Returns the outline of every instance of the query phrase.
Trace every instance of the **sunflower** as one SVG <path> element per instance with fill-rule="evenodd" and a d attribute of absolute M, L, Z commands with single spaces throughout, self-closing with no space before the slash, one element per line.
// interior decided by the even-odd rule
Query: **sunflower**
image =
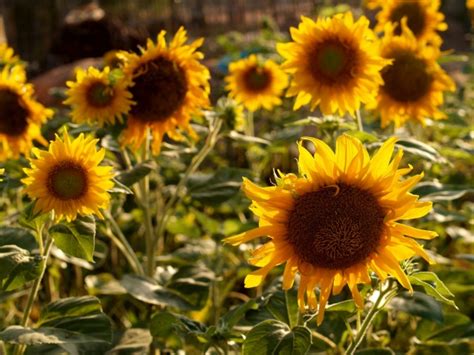
<path fill-rule="evenodd" d="M 470 15 L 471 21 L 471 26 L 474 27 L 474 0 L 466 0 L 466 7 L 468 10 Z"/>
<path fill-rule="evenodd" d="M 401 19 L 406 17 L 408 26 L 418 40 L 425 40 L 433 43 L 439 45 L 442 41 L 436 31 L 446 31 L 447 25 L 444 21 L 444 15 L 438 11 L 440 6 L 440 0 L 387 0 L 383 2 L 381 11 L 377 15 L 377 25 L 375 28 L 376 32 L 383 31 L 386 24 L 390 22 L 398 25 L 395 31 L 397 35 L 401 33 Z"/>
<path fill-rule="evenodd" d="M 117 71 L 110 71 L 110 67 L 106 67 L 101 71 L 93 67 L 89 67 L 86 71 L 80 68 L 76 72 L 76 81 L 68 81 L 66 85 L 70 88 L 67 91 L 68 98 L 63 102 L 72 106 L 72 120 L 78 123 L 86 122 L 102 126 L 105 124 L 114 124 L 116 120 L 121 121 L 123 116 L 129 112 L 133 102 L 131 99 L 132 95 L 127 88 L 129 84 L 123 75 L 117 77 Z"/>
<path fill-rule="evenodd" d="M 378 55 L 378 42 L 376 37 L 369 27 L 368 18 L 362 17 L 354 23 L 352 13 L 337 14 L 332 18 L 319 18 L 316 22 L 304 16 L 298 28 L 291 28 L 291 34 L 294 42 L 277 44 L 277 50 L 286 60 L 281 66 L 294 76 L 286 96 L 297 96 L 294 106 L 295 110 L 310 102 L 312 111 L 319 105 L 323 115 L 334 114 L 337 110 L 341 116 L 348 112 L 353 116 L 360 107 L 361 103 L 367 103 L 373 100 L 373 94 L 382 82 L 380 71 L 388 62 Z"/>
<path fill-rule="evenodd" d="M 234 99 L 227 97 L 221 97 L 217 102 L 215 106 L 215 111 L 218 116 L 228 125 L 226 126 L 232 130 L 244 132 L 247 124 L 244 112 L 244 108 L 241 103 L 237 103 Z"/>
<path fill-rule="evenodd" d="M 383 4 L 383 0 L 364 0 L 363 5 L 369 9 L 373 10 L 374 9 L 381 7 Z"/>
<path fill-rule="evenodd" d="M 26 81 L 26 73 L 24 64 L 16 54 L 15 56 L 14 50 L 5 43 L 0 43 L 0 70 L 6 67 L 16 67 L 16 75 L 20 77 L 22 81 Z"/>
<path fill-rule="evenodd" d="M 253 112 L 262 107 L 267 110 L 271 110 L 273 107 L 281 104 L 280 96 L 288 84 L 288 79 L 286 73 L 280 68 L 278 64 L 271 60 L 267 60 L 264 62 L 260 62 L 255 54 L 250 57 L 231 63 L 229 67 L 229 75 L 224 79 L 227 83 L 226 89 L 230 92 L 229 96 L 241 103 L 249 110 Z"/>
<path fill-rule="evenodd" d="M 357 305 L 363 308 L 363 300 L 359 292 L 358 284 L 370 284 L 369 270 L 374 271 L 383 282 L 391 274 L 407 289 L 412 289 L 410 282 L 400 266 L 399 261 L 418 255 L 429 261 L 428 256 L 420 245 L 411 238 L 430 239 L 436 236 L 435 232 L 423 230 L 399 223 L 399 220 L 410 220 L 426 215 L 431 209 L 431 202 L 419 202 L 418 197 L 407 192 L 424 176 L 420 174 L 403 180 L 400 178 L 410 172 L 411 167 L 398 169 L 403 153 L 400 149 L 391 160 L 397 138 L 389 138 L 372 158 L 358 139 L 344 134 L 337 139 L 335 153 L 323 141 L 313 138 L 303 138 L 315 144 L 316 150 L 314 156 L 299 143 L 299 175 L 279 173 L 276 186 L 260 187 L 244 179 L 243 190 L 252 201 L 251 210 L 260 218 L 259 227 L 225 239 L 228 244 L 237 245 L 261 236 L 269 236 L 270 240 L 255 250 L 249 262 L 261 268 L 249 274 L 245 280 L 245 287 L 259 286 L 271 269 L 278 265 L 286 262 L 283 274 L 283 289 L 291 289 L 296 273 L 300 274 L 298 301 L 300 310 L 304 312 L 306 302 L 312 310 L 318 308 L 314 288 L 319 285 L 319 312 L 317 316 L 318 325 L 322 322 L 329 295 L 339 293 L 347 284 Z"/>
<path fill-rule="evenodd" d="M 445 114 L 438 109 L 443 102 L 443 91 L 455 91 L 455 84 L 439 65 L 436 61 L 440 55 L 439 49 L 417 39 L 402 20 L 402 32 L 400 36 L 395 35 L 394 30 L 395 26 L 390 24 L 386 26 L 385 36 L 382 40 L 382 56 L 392 60 L 392 64 L 386 67 L 382 72 L 384 82 L 379 91 L 376 103 L 368 107 L 380 111 L 383 128 L 393 121 L 396 127 L 403 125 L 407 120 L 412 119 L 424 124 L 426 118 L 439 119 L 445 118 Z"/>
<path fill-rule="evenodd" d="M 193 114 L 199 114 L 202 108 L 208 107 L 210 86 L 209 85 L 210 74 L 208 69 L 198 61 L 203 58 L 203 54 L 196 50 L 203 44 L 203 38 L 199 39 L 189 44 L 185 44 L 187 40 L 187 34 L 182 26 L 168 45 L 165 39 L 165 31 L 160 31 L 155 44 L 152 40 L 148 40 L 146 47 L 141 49 L 141 55 L 123 52 L 119 57 L 124 61 L 123 71 L 133 80 L 131 91 L 136 104 L 131 109 L 127 124 L 127 128 L 123 135 L 123 144 L 130 144 L 137 149 L 142 144 L 150 129 L 153 138 L 152 147 L 154 155 L 159 153 L 163 137 L 166 133 L 171 139 L 178 140 L 183 138 L 178 128 L 186 130 L 193 137 L 197 136 L 190 126 L 189 122 Z"/>
<path fill-rule="evenodd" d="M 0 160 L 4 160 L 11 157 L 16 158 L 21 154 L 29 154 L 34 139 L 43 144 L 47 143 L 41 135 L 40 128 L 42 123 L 53 114 L 52 110 L 46 108 L 32 98 L 34 91 L 32 85 L 27 83 L 23 83 L 23 68 L 16 66 L 12 67 L 4 67 L 0 72 Z"/>
<path fill-rule="evenodd" d="M 108 208 L 110 197 L 107 191 L 113 187 L 112 176 L 113 178 L 112 167 L 108 166 L 99 166 L 105 155 L 105 149 L 96 150 L 96 144 L 98 140 L 90 136 L 86 137 L 82 134 L 77 138 L 72 140 L 66 132 L 62 139 L 58 136 L 50 143 L 48 151 L 33 148 L 33 153 L 37 158 L 30 158 L 31 168 L 25 168 L 24 171 L 28 176 L 21 181 L 26 185 L 25 191 L 32 199 L 36 199 L 35 211 L 43 213 L 53 211 L 57 220 L 65 217 L 68 222 L 76 219 L 77 215 L 89 215 L 94 214 L 103 219 L 100 209 Z"/>

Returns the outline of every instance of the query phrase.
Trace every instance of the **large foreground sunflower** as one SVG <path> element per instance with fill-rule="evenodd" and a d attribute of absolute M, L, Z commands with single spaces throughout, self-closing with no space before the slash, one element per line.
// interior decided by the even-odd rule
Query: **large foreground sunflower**
<path fill-rule="evenodd" d="M 440 4 L 440 0 L 387 0 L 382 3 L 382 9 L 377 15 L 377 25 L 375 29 L 378 32 L 383 31 L 386 24 L 390 22 L 398 25 L 396 29 L 396 34 L 401 34 L 401 20 L 406 17 L 408 26 L 418 40 L 430 41 L 436 44 L 441 44 L 441 39 L 437 32 L 447 30 L 447 25 L 444 21 L 444 15 L 439 10 Z"/>
<path fill-rule="evenodd" d="M 0 73 L 0 160 L 4 160 L 11 157 L 16 158 L 21 154 L 29 154 L 34 139 L 43 144 L 47 143 L 42 136 L 40 130 L 41 124 L 53 114 L 52 110 L 46 108 L 33 99 L 34 91 L 32 85 L 23 82 L 23 68 L 16 66 L 12 67 L 4 67 Z"/>
<path fill-rule="evenodd" d="M 282 65 L 293 77 L 287 96 L 297 96 L 294 106 L 295 110 L 302 106 L 310 103 L 312 111 L 319 105 L 324 115 L 339 112 L 340 116 L 348 112 L 354 116 L 356 110 L 360 108 L 361 103 L 367 103 L 373 100 L 374 93 L 382 82 L 380 71 L 388 62 L 379 55 L 377 38 L 369 28 L 369 20 L 363 16 L 355 23 L 351 12 L 337 15 L 332 18 L 319 18 L 316 22 L 304 16 L 298 28 L 291 28 L 291 35 L 294 42 L 277 44 L 277 50 L 286 60 Z"/>
<path fill-rule="evenodd" d="M 276 186 L 260 187 L 245 179 L 243 185 L 243 190 L 252 201 L 251 211 L 259 217 L 259 227 L 224 240 L 235 246 L 261 236 L 267 236 L 271 239 L 254 251 L 250 263 L 261 268 L 249 274 L 245 280 L 245 287 L 259 286 L 271 269 L 278 265 L 286 262 L 283 277 L 283 289 L 291 289 L 296 273 L 300 274 L 298 301 L 300 309 L 304 311 L 306 302 L 312 310 L 318 307 L 314 288 L 319 287 L 319 312 L 317 316 L 318 325 L 322 322 L 326 304 L 331 293 L 338 294 L 346 284 L 352 293 L 354 300 L 359 307 L 363 307 L 363 300 L 358 289 L 358 284 L 370 284 L 369 270 L 374 271 L 383 282 L 391 274 L 406 288 L 411 290 L 411 284 L 398 262 L 417 255 L 429 259 L 422 247 L 411 238 L 430 239 L 436 236 L 435 232 L 418 229 L 398 222 L 423 217 L 431 210 L 431 202 L 419 202 L 418 197 L 407 192 L 422 178 L 423 173 L 401 180 L 412 168 L 398 168 L 403 154 L 400 149 L 392 160 L 396 139 L 392 138 L 386 141 L 371 159 L 367 151 L 358 139 L 345 135 L 337 139 L 335 153 L 323 141 L 313 138 L 304 138 L 315 145 L 316 151 L 314 156 L 299 143 L 299 176 L 280 173 Z"/>
<path fill-rule="evenodd" d="M 63 139 L 57 136 L 55 141 L 51 142 L 48 151 L 33 148 L 33 152 L 36 158 L 30 158 L 31 168 L 23 169 L 28 176 L 21 181 L 26 185 L 25 191 L 31 198 L 36 200 L 35 211 L 40 212 L 47 212 L 54 211 L 57 220 L 64 218 L 68 221 L 76 219 L 77 215 L 89 215 L 94 214 L 103 219 L 100 209 L 108 208 L 110 196 L 107 191 L 113 187 L 112 176 L 112 167 L 106 166 L 99 166 L 105 155 L 105 149 L 96 150 L 96 144 L 98 140 L 91 137 L 86 137 L 82 134 L 77 138 L 72 140 L 66 132 Z"/>
<path fill-rule="evenodd" d="M 165 31 L 160 32 L 155 43 L 149 39 L 145 48 L 141 49 L 141 55 L 133 53 L 122 53 L 120 57 L 124 62 L 124 72 L 134 80 L 130 89 L 136 103 L 131 109 L 126 129 L 123 136 L 123 143 L 139 147 L 143 142 L 150 128 L 153 139 L 152 146 L 155 155 L 159 152 L 163 136 L 167 134 L 170 138 L 177 140 L 182 139 L 182 135 L 178 132 L 178 128 L 187 130 L 192 136 L 196 135 L 189 124 L 192 115 L 200 113 L 201 109 L 209 105 L 209 84 L 210 74 L 208 69 L 198 61 L 203 58 L 203 54 L 196 50 L 203 44 L 203 38 L 199 39 L 189 44 L 185 44 L 187 40 L 186 31 L 181 27 L 168 46 L 165 39 Z"/>
<path fill-rule="evenodd" d="M 397 128 L 402 125 L 408 120 L 412 119 L 424 124 L 426 118 L 439 119 L 445 118 L 445 114 L 438 109 L 443 102 L 443 92 L 455 90 L 455 84 L 439 65 L 436 60 L 440 57 L 440 52 L 436 47 L 428 45 L 423 41 L 419 41 L 402 21 L 402 34 L 398 37 L 394 32 L 394 25 L 387 25 L 382 43 L 382 56 L 393 61 L 391 65 L 387 66 L 382 72 L 384 82 L 379 91 L 376 104 L 368 106 L 376 109 L 381 113 L 382 127 L 387 126 L 392 120 Z"/>
<path fill-rule="evenodd" d="M 251 55 L 250 57 L 231 63 L 229 67 L 229 75 L 224 79 L 227 83 L 226 89 L 230 91 L 229 96 L 233 98 L 238 102 L 243 104 L 249 111 L 255 111 L 262 107 L 267 110 L 271 110 L 273 107 L 281 104 L 281 94 L 288 84 L 288 79 L 286 73 L 280 68 L 278 64 L 271 60 L 267 60 L 260 63 L 256 55 Z"/>
<path fill-rule="evenodd" d="M 76 75 L 76 81 L 68 81 L 66 85 L 70 88 L 67 91 L 68 98 L 63 102 L 72 106 L 72 120 L 78 123 L 89 123 L 101 126 L 105 124 L 114 124 L 116 120 L 121 121 L 123 116 L 129 112 L 132 104 L 132 94 L 127 90 L 128 83 L 125 77 L 116 76 L 116 72 L 111 72 L 109 67 L 105 67 L 102 71 L 90 66 L 86 71 L 79 68 Z"/>

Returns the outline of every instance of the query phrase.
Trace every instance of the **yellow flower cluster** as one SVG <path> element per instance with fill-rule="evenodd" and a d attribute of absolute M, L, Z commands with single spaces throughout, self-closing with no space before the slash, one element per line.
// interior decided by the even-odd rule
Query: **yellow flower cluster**
<path fill-rule="evenodd" d="M 428 239 L 435 237 L 436 233 L 412 227 L 399 222 L 424 216 L 431 210 L 431 202 L 421 202 L 409 191 L 422 178 L 422 174 L 403 179 L 412 169 L 400 167 L 403 152 L 399 151 L 393 156 L 396 139 L 389 138 L 372 157 L 358 139 L 344 135 L 337 139 L 334 151 L 320 139 L 304 138 L 315 146 L 314 154 L 299 144 L 299 175 L 278 173 L 276 186 L 260 187 L 245 179 L 243 189 L 252 202 L 252 210 L 259 219 L 259 227 L 226 239 L 233 246 L 267 235 L 271 239 L 253 252 L 250 263 L 260 268 L 246 276 L 246 287 L 257 287 L 275 266 L 285 263 L 282 286 L 286 289 L 292 287 L 296 274 L 300 275 L 298 300 L 300 308 L 319 309 L 318 323 L 322 322 L 327 301 L 331 293 L 337 294 L 347 284 L 357 305 L 363 307 L 363 301 L 358 285 L 370 283 L 369 271 L 375 272 L 382 281 L 393 275 L 407 290 L 412 288 L 399 262 L 416 255 L 430 260 L 425 251 L 413 238 Z M 447 28 L 437 0 L 367 1 L 371 9 L 380 8 L 377 25 L 373 31 L 366 16 L 355 20 L 351 12 L 314 20 L 303 16 L 298 27 L 290 29 L 292 41 L 278 44 L 276 49 L 283 59 L 281 63 L 255 55 L 231 63 L 225 82 L 231 99 L 223 105 L 223 115 L 231 115 L 235 130 L 243 129 L 242 106 L 252 112 L 260 109 L 269 110 L 282 104 L 282 96 L 294 97 L 294 111 L 308 104 L 311 110 L 319 109 L 324 115 L 334 114 L 355 116 L 363 106 L 380 114 L 382 127 L 393 123 L 396 128 L 411 119 L 424 124 L 427 118 L 442 119 L 445 115 L 440 111 L 444 92 L 454 90 L 454 83 L 439 65 L 441 39 L 438 32 Z M 202 63 L 202 38 L 189 43 L 186 31 L 181 27 L 169 42 L 163 30 L 138 53 L 124 52 L 110 54 L 104 69 L 77 70 L 75 81 L 68 81 L 67 99 L 63 102 L 70 106 L 72 121 L 102 127 L 119 123 L 125 126 L 121 138 L 122 145 L 137 149 L 150 138 L 153 154 L 159 154 L 164 136 L 181 141 L 185 130 L 192 139 L 197 136 L 190 124 L 191 118 L 210 106 L 210 72 Z M 0 47 L 0 160 L 33 152 L 24 182 L 26 193 L 36 201 L 37 212 L 54 212 L 58 219 L 74 220 L 79 215 L 94 214 L 102 218 L 101 209 L 108 208 L 113 175 L 111 167 L 100 166 L 106 150 L 96 148 L 97 139 L 82 135 L 72 140 L 67 133 L 49 144 L 48 150 L 32 149 L 33 140 L 46 144 L 40 133 L 41 124 L 53 114 L 33 99 L 33 87 L 27 83 L 24 68 L 9 47 Z M 318 298 L 314 291 L 316 286 L 320 289 Z"/>
<path fill-rule="evenodd" d="M 28 155 L 33 145 L 33 140 L 45 145 L 47 143 L 42 136 L 40 131 L 42 123 L 52 116 L 52 110 L 46 108 L 34 99 L 34 89 L 32 85 L 26 81 L 25 67 L 14 53 L 13 50 L 4 44 L 0 45 L 0 161 L 4 161 L 9 158 L 18 158 L 20 154 Z"/>

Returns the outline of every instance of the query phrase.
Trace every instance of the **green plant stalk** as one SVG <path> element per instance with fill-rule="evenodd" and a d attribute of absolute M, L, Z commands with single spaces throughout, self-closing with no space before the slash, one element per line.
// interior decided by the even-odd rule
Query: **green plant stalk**
<path fill-rule="evenodd" d="M 247 122 L 246 131 L 246 135 L 253 137 L 255 136 L 254 118 L 254 114 L 253 111 L 248 111 L 247 114 Z"/>
<path fill-rule="evenodd" d="M 47 267 L 47 264 L 53 243 L 53 238 L 49 238 L 46 243 L 42 256 L 44 257 L 43 263 L 39 277 L 35 280 L 29 294 L 26 307 L 23 313 L 22 322 L 21 320 L 20 326 L 27 327 L 29 319 L 32 309 L 33 305 L 39 291 L 41 284 L 43 278 Z M 14 354 L 17 355 L 21 354 L 24 350 L 24 346 L 17 344 L 14 349 Z M 41 239 L 41 235 L 38 236 L 38 240 Z"/>
<path fill-rule="evenodd" d="M 363 122 L 362 119 L 361 114 L 359 109 L 357 109 L 356 112 L 356 116 L 357 126 L 359 131 L 364 132 Z"/>
<path fill-rule="evenodd" d="M 136 196 L 140 201 L 141 206 L 144 214 L 145 226 L 146 256 L 146 274 L 151 277 L 153 276 L 155 267 L 155 248 L 153 243 L 154 239 L 152 221 L 152 217 L 150 209 L 149 192 L 149 177 L 147 174 L 142 180 L 139 184 L 140 188 L 140 196 Z M 147 130 L 145 143 L 143 151 L 142 161 L 148 160 L 150 155 L 150 134 L 148 130 Z"/>
<path fill-rule="evenodd" d="M 109 211 L 104 211 L 104 215 L 109 223 L 113 233 L 107 233 L 107 235 L 116 245 L 122 252 L 127 259 L 131 266 L 137 274 L 141 275 L 145 275 L 145 272 L 135 252 L 129 243 L 127 239 L 121 230 L 114 218 Z"/>
<path fill-rule="evenodd" d="M 395 294 L 397 289 L 393 287 L 390 282 L 388 286 L 385 290 L 382 290 L 382 283 L 380 286 L 380 292 L 376 300 L 373 304 L 364 320 L 361 325 L 359 330 L 355 338 L 346 351 L 344 355 L 353 355 L 365 337 L 367 332 L 375 317 L 378 313 L 383 307 L 381 307 L 382 301 L 387 298 L 389 299 L 392 297 L 385 297 L 389 294 Z"/>
<path fill-rule="evenodd" d="M 159 219 L 157 232 L 153 240 L 152 249 L 155 250 L 159 242 L 163 237 L 166 225 L 169 219 L 174 213 L 176 206 L 182 199 L 182 193 L 190 176 L 198 169 L 200 165 L 213 148 L 218 139 L 218 135 L 222 126 L 222 120 L 216 118 L 210 125 L 209 134 L 202 148 L 193 158 L 188 168 L 179 182 L 173 195 L 168 201 L 163 209 L 163 213 Z M 155 264 L 155 260 L 153 260 L 153 268 Z"/>

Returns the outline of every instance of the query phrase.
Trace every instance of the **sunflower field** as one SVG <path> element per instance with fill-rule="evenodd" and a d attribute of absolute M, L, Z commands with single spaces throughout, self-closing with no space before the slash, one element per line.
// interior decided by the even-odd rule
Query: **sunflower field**
<path fill-rule="evenodd" d="M 105 10 L 121 2 L 108 1 L 83 2 L 65 16 L 50 55 L 38 59 L 27 50 L 41 42 L 22 43 L 22 22 L 11 31 L 11 17 L 19 21 L 23 1 L 0 3 L 3 42 L 0 46 L 0 355 L 43 354 L 375 354 L 474 354 L 474 40 L 474 1 L 426 0 L 308 1 L 303 9 L 297 1 L 269 0 L 255 28 L 244 30 L 208 26 L 204 36 L 198 31 L 213 3 L 225 4 L 236 23 L 257 13 L 244 11 L 250 1 L 157 1 L 153 8 L 139 1 L 127 8 L 128 23 L 104 22 Z M 166 20 L 156 20 L 145 35 L 134 28 L 145 15 L 152 19 L 159 15 Z M 128 44 L 99 45 L 105 28 L 112 39 L 128 35 Z M 191 8 L 192 22 L 174 14 L 177 5 Z M 287 22 L 277 10 L 288 3 L 295 13 Z M 39 12 L 40 5 L 29 3 L 25 8 Z"/>

